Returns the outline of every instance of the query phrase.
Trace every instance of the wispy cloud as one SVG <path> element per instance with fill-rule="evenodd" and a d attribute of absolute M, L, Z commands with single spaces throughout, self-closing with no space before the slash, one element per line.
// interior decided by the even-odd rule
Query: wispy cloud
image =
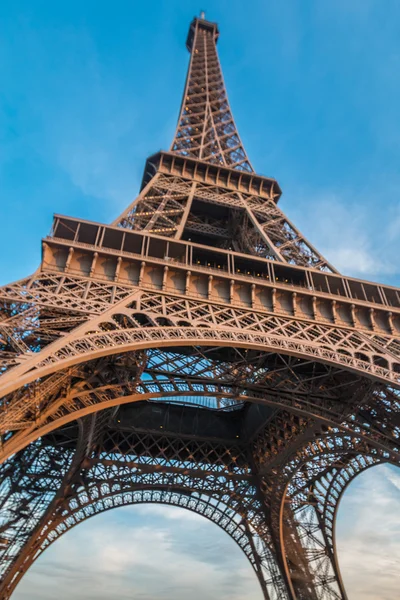
<path fill-rule="evenodd" d="M 379 210 L 375 199 L 367 196 L 361 198 L 350 193 L 351 199 L 344 195 L 340 197 L 333 193 L 323 191 L 319 193 L 314 191 L 308 195 L 302 194 L 290 198 L 285 206 L 289 215 L 307 237 L 330 261 L 339 271 L 345 274 L 366 279 L 388 279 L 395 276 L 400 276 L 400 266 L 397 259 L 400 252 L 400 207 L 395 205 L 383 211 Z"/>
<path fill-rule="evenodd" d="M 380 466 L 372 468 L 357 478 L 346 492 L 339 511 L 337 538 L 341 571 L 351 600 L 397 600 L 400 586 L 400 575 L 398 567 L 400 559 L 400 522 L 398 516 L 400 500 L 400 477 L 393 467 Z"/>
<path fill-rule="evenodd" d="M 188 595 L 195 600 L 211 599 L 234 600 L 261 600 L 262 595 L 256 578 L 251 567 L 243 553 L 227 534 L 202 517 L 176 508 L 151 505 L 123 508 L 91 519 L 57 541 L 52 548 L 41 557 L 21 583 L 15 594 L 16 600 L 47 600 L 53 597 L 56 588 L 58 600 L 69 600 L 72 596 L 78 600 L 107 600 L 111 597 L 123 600 L 134 597 L 143 600 L 187 600 Z"/>
<path fill-rule="evenodd" d="M 126 85 L 116 76 L 109 72 L 99 59 L 95 42 L 84 27 L 58 29 L 49 27 L 39 31 L 27 21 L 22 20 L 18 36 L 24 35 L 24 55 L 17 56 L 12 67 L 18 69 L 18 62 L 29 59 L 31 69 L 24 82 L 25 89 L 29 89 L 29 109 L 31 124 L 31 142 L 46 160 L 51 158 L 70 178 L 72 183 L 84 194 L 115 201 L 120 200 L 132 190 L 132 179 L 124 153 L 125 142 L 129 139 L 131 156 L 135 146 L 134 126 L 138 121 L 138 116 L 126 92 Z M 48 52 L 53 46 L 53 54 Z"/>

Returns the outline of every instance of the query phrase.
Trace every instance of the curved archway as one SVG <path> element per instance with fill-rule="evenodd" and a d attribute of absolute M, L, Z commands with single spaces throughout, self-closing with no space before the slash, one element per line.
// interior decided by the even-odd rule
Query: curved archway
<path fill-rule="evenodd" d="M 20 567 L 19 575 L 11 581 L 13 587 L 32 562 L 53 542 L 76 525 L 93 516 L 119 506 L 142 503 L 160 503 L 173 504 L 201 514 L 221 527 L 237 542 L 249 559 L 261 583 L 278 584 L 271 571 L 271 555 L 265 542 L 263 526 L 264 516 L 255 514 L 248 520 L 248 515 L 244 520 L 244 504 L 238 504 L 236 494 L 230 495 L 228 488 L 217 497 L 215 491 L 208 495 L 189 488 L 168 485 L 164 486 L 139 483 L 135 486 L 122 484 L 117 491 L 112 479 L 107 475 L 89 488 L 77 480 L 77 496 L 72 495 L 52 520 L 47 521 L 41 536 L 36 538 L 36 543 L 25 556 Z M 298 460 L 290 480 L 290 488 L 288 496 L 289 483 L 285 484 L 284 505 L 292 504 L 296 515 L 296 528 L 289 537 L 293 539 L 296 529 L 302 540 L 311 533 L 314 545 L 307 548 L 315 560 L 335 559 L 334 528 L 338 506 L 343 493 L 350 481 L 362 471 L 369 468 L 381 458 L 377 454 L 375 459 L 357 452 L 357 444 L 362 450 L 363 442 L 346 438 L 338 442 L 335 451 L 332 440 L 336 442 L 340 437 L 336 431 L 333 438 L 327 437 L 323 442 L 326 449 L 323 457 L 314 453 L 314 459 L 305 448 L 311 468 L 320 467 L 320 477 L 316 478 L 317 486 L 309 487 L 310 474 L 305 471 L 305 460 Z M 323 598 L 345 598 L 345 591 L 334 592 L 338 577 L 329 576 L 327 569 L 318 564 L 314 573 L 316 589 L 324 592 Z M 326 550 L 321 554 L 321 547 L 313 532 L 313 522 L 310 518 L 309 509 L 317 506 L 321 507 L 320 513 L 329 511 L 331 516 L 324 521 L 333 527 L 324 530 Z M 347 463 L 343 464 L 342 452 L 347 449 L 354 448 Z M 309 448 L 320 446 L 321 441 L 309 442 Z M 267 558 L 267 565 L 257 561 L 260 557 Z M 284 514 L 284 529 L 290 526 Z M 287 469 L 294 469 L 289 461 Z M 290 557 L 287 547 L 283 552 Z M 321 573 L 324 580 L 318 580 Z M 272 498 L 272 517 L 274 503 Z M 334 555 L 330 556 L 331 549 Z"/>
<path fill-rule="evenodd" d="M 57 589 L 58 595 L 62 600 L 73 597 L 105 599 L 127 597 L 175 598 L 183 600 L 189 596 L 194 599 L 216 598 L 250 598 L 254 600 L 261 600 L 263 595 L 250 564 L 233 540 L 211 522 L 197 514 L 174 506 L 145 504 L 124 507 L 97 515 L 66 535 L 43 554 L 22 579 L 12 596 L 13 600 L 42 600 L 47 592 Z"/>
<path fill-rule="evenodd" d="M 211 351 L 223 349 L 228 352 L 236 352 L 241 355 L 244 365 L 244 369 L 237 368 L 237 364 L 233 365 L 227 361 L 229 364 L 225 365 L 230 374 L 229 386 L 224 382 L 225 386 L 222 392 L 217 390 L 217 386 L 212 389 L 214 396 L 221 395 L 228 396 L 232 393 L 232 398 L 237 400 L 241 397 L 238 393 L 238 389 L 240 389 L 245 400 L 249 400 L 250 396 L 243 395 L 248 389 L 257 390 L 257 386 L 254 386 L 254 371 L 251 374 L 253 378 L 246 379 L 244 384 L 243 378 L 247 368 L 247 359 L 243 361 L 243 356 L 248 352 L 264 353 L 268 356 L 274 353 L 268 352 L 269 346 L 263 345 L 263 340 L 267 340 L 267 337 L 263 334 L 251 332 L 240 332 L 226 329 L 206 330 L 212 332 L 203 336 L 198 333 L 199 329 L 189 328 L 184 332 L 186 336 L 182 339 L 179 337 L 182 331 L 176 328 L 150 328 L 139 330 L 114 330 L 110 332 L 90 334 L 87 338 L 80 338 L 79 343 L 83 346 L 73 348 L 71 354 L 67 356 L 62 353 L 58 356 L 48 356 L 49 360 L 45 359 L 37 365 L 39 371 L 34 371 L 28 373 L 30 379 L 38 378 L 38 372 L 47 373 L 49 379 L 44 380 L 44 384 L 52 383 L 51 374 L 55 364 L 57 365 L 54 372 L 61 371 L 64 375 L 69 372 L 65 369 L 66 365 L 90 366 L 91 362 L 104 357 L 105 361 L 103 365 L 107 370 L 111 365 L 110 357 L 117 357 L 117 361 L 122 361 L 122 370 L 123 374 L 127 373 L 125 361 L 128 356 L 133 355 L 133 347 L 137 352 L 137 348 L 150 349 L 163 349 L 168 354 L 177 349 L 184 348 L 188 349 L 189 339 L 191 345 L 195 344 L 195 348 L 199 350 L 200 355 L 204 354 L 204 349 L 210 348 L 210 340 L 212 340 Z M 282 426 L 276 438 L 272 437 L 272 448 L 270 448 L 269 457 L 273 461 L 273 453 L 279 453 L 279 445 L 282 440 L 290 439 L 294 431 L 297 435 L 301 430 L 299 423 L 292 422 L 291 419 L 287 419 L 287 423 L 281 423 Z M 167 386 L 160 395 L 160 387 L 156 393 L 157 397 L 171 398 L 171 395 L 177 397 L 181 394 L 184 396 L 190 395 L 194 390 L 198 391 L 199 380 L 195 380 L 195 386 L 189 393 L 187 388 L 183 390 L 176 387 L 168 388 L 171 385 L 172 379 L 157 379 L 158 384 L 163 380 Z M 74 411 L 67 417 L 63 416 L 65 424 L 78 414 L 82 416 L 96 411 L 100 413 L 105 411 L 100 411 L 97 402 L 99 392 L 104 391 L 98 386 L 93 388 L 88 392 L 95 397 L 94 403 L 86 413 L 80 413 L 79 409 L 75 411 L 75 400 L 82 400 L 82 396 L 76 396 L 72 404 Z M 171 370 L 165 369 L 162 374 L 164 378 L 173 372 L 175 378 L 177 373 L 182 372 L 182 379 L 189 380 L 197 377 L 199 370 L 194 369 L 188 371 L 187 366 L 176 369 L 176 364 L 174 364 Z M 202 371 L 203 383 L 206 382 L 205 387 L 201 388 L 204 395 L 207 390 L 207 386 L 211 381 L 215 387 L 220 374 L 218 370 L 211 373 L 209 364 L 207 364 Z M 338 409 L 338 414 L 343 416 L 342 408 L 338 407 L 333 400 L 336 400 L 331 394 L 331 390 L 336 388 L 328 387 L 330 404 L 324 402 L 328 397 L 319 395 L 320 406 L 326 411 Z M 295 361 L 300 361 L 300 365 L 305 366 L 300 356 L 304 357 L 301 350 L 293 350 L 291 345 L 293 340 L 290 340 L 289 348 L 285 347 L 283 355 L 284 361 L 288 361 L 291 356 L 295 357 Z M 283 526 L 286 518 L 283 514 L 282 505 L 276 505 L 281 514 L 281 518 L 277 521 L 277 528 L 275 532 L 275 540 L 282 537 L 281 530 Z M 355 370 L 347 361 L 353 359 L 350 353 L 338 351 L 338 355 L 344 359 L 346 367 L 342 371 L 346 374 Z M 293 413 L 297 412 L 299 413 L 303 410 L 302 405 L 303 400 L 299 399 L 296 394 L 291 394 L 291 401 L 295 401 L 296 406 L 290 407 Z M 315 369 L 322 365 L 326 365 L 330 364 L 331 360 L 319 360 L 319 355 L 308 362 L 312 364 L 313 374 Z M 290 524 L 286 528 L 289 533 L 285 539 L 285 543 L 281 543 L 282 556 L 286 554 L 286 559 L 289 554 L 287 550 L 287 541 L 294 536 L 291 536 Z M 305 410 L 305 416 L 312 421 L 316 416 L 320 426 L 324 419 L 323 414 L 318 414 Z M 136 378 L 128 383 L 134 384 L 134 392 L 137 392 L 137 385 L 145 387 L 145 381 Z M 133 344 L 131 337 L 135 337 L 135 331 L 139 331 L 141 342 Z M 364 392 L 363 384 L 365 379 L 357 381 L 357 389 L 359 393 Z M 277 582 L 275 573 L 269 575 L 268 581 L 274 586 Z M 116 405 L 122 405 L 121 397 L 117 395 L 111 400 Z M 126 395 L 126 402 L 131 404 L 134 400 L 134 393 Z M 288 568 L 286 572 L 286 580 L 290 582 L 294 577 Z M 375 439 L 371 434 L 371 444 L 379 447 L 380 439 Z M 214 493 L 218 488 L 219 482 L 214 479 L 213 484 Z M 141 375 L 140 367 L 140 358 L 138 355 L 137 368 L 138 375 Z M 95 343 L 95 348 L 87 352 L 87 345 Z M 371 364 L 369 366 L 374 369 L 382 369 L 382 367 Z M 55 430 L 58 426 L 53 423 L 47 433 L 53 429 Z M 146 395 L 136 395 L 136 400 L 143 399 Z M 63 403 L 57 405 L 62 415 Z M 110 350 L 110 339 L 114 340 L 115 343 Z M 357 426 L 360 430 L 364 424 L 358 422 Z M 344 387 L 344 381 L 341 379 L 339 387 Z M 104 404 L 103 409 L 112 406 L 112 404 Z M 265 375 L 265 369 L 260 368 L 260 373 Z M 282 398 L 282 387 L 277 395 Z M 294 346 L 299 347 L 297 341 L 293 341 Z M 303 398 L 306 394 L 303 387 L 302 392 Z M 330 582 L 324 582 L 320 584 L 326 586 Z M 294 369 L 294 364 L 290 364 L 290 369 Z M 153 472 L 157 472 L 154 468 L 155 462 L 152 466 Z M 261 388 L 261 391 L 264 395 L 266 390 Z M 102 340 L 105 340 L 105 345 L 102 347 Z M 84 379 L 86 385 L 87 378 L 86 373 Z M 363 432 L 359 431 L 359 436 L 362 437 Z M 34 552 L 38 552 L 40 549 L 36 547 Z M 287 414 L 284 413 L 282 417 L 287 418 Z M 67 516 L 73 519 L 72 513 Z M 172 340 L 174 340 L 174 346 L 171 347 Z M 73 354 L 75 350 L 79 350 L 77 354 Z M 374 379 L 374 376 L 371 371 L 370 376 Z M 313 424 L 309 432 L 313 432 Z M 330 578 L 337 577 L 334 573 Z M 286 563 L 295 561 L 289 559 Z M 157 378 L 160 373 L 160 369 L 158 368 L 158 373 Z M 146 334 L 151 330 L 151 335 Z M 86 360 L 81 360 L 83 355 Z M 157 362 L 155 367 L 160 367 Z M 238 386 L 238 381 L 243 383 Z M 308 378 L 310 374 L 308 370 L 307 374 Z M 235 435 L 236 439 L 241 435 Z M 333 424 L 338 425 L 334 420 Z M 104 494 L 102 493 L 103 500 L 104 502 Z M 294 557 L 295 552 L 291 551 Z M 227 391 L 228 386 L 231 391 Z M 36 398 L 32 399 L 35 403 Z M 263 403 L 267 405 L 268 401 Z M 193 337 L 189 336 L 193 333 Z M 160 428 L 164 427 L 160 424 Z M 277 354 L 275 350 L 274 355 Z M 68 524 L 67 520 L 64 521 Z M 332 563 L 332 557 L 330 559 Z"/>
<path fill-rule="evenodd" d="M 360 473 L 346 488 L 342 497 L 336 521 L 336 539 L 338 558 L 345 587 L 351 592 L 350 597 L 383 597 L 393 600 L 397 599 L 400 581 L 397 566 L 400 560 L 400 545 L 397 533 L 399 526 L 398 514 L 400 474 L 398 467 L 379 464 Z"/>
<path fill-rule="evenodd" d="M 7 412 L 2 415 L 3 430 L 15 431 L 6 441 L 0 452 L 1 461 L 38 437 L 75 419 L 105 408 L 143 400 L 161 400 L 182 402 L 184 398 L 213 398 L 228 408 L 244 402 L 255 402 L 287 409 L 306 416 L 317 415 L 319 419 L 337 425 L 343 421 L 343 401 L 354 400 L 353 393 L 360 397 L 370 393 L 372 382 L 366 377 L 361 381 L 348 369 L 338 369 L 323 362 L 312 362 L 260 348 L 256 350 L 245 344 L 242 348 L 226 345 L 186 347 L 178 345 L 173 348 L 169 346 L 142 351 L 130 352 L 117 348 L 100 359 L 87 359 L 71 369 L 62 369 L 41 380 L 37 380 L 6 398 Z M 293 385 L 303 380 L 301 394 L 293 395 Z M 38 416 L 36 408 L 38 397 L 44 407 Z M 282 373 L 285 368 L 287 375 L 287 389 Z M 341 379 L 342 389 L 337 384 L 337 376 Z M 94 380 L 93 373 L 103 373 Z M 235 357 L 227 356 L 230 352 L 237 353 Z"/>
<path fill-rule="evenodd" d="M 341 575 L 336 549 L 335 528 L 338 508 L 344 492 L 350 482 L 362 472 L 379 463 L 388 461 L 386 454 L 378 449 L 366 448 L 363 442 L 349 436 L 342 436 L 336 431 L 333 436 L 310 442 L 288 460 L 285 467 L 279 474 L 275 489 L 270 493 L 271 511 L 276 514 L 274 528 L 281 533 L 281 547 L 288 584 L 293 597 L 317 593 L 316 598 L 332 599 L 347 598 Z M 299 568 L 303 581 L 299 582 L 293 579 L 291 562 L 299 555 L 298 547 L 305 548 L 310 560 Z"/>
<path fill-rule="evenodd" d="M 226 347 L 248 349 L 259 351 L 279 352 L 301 359 L 311 358 L 315 361 L 342 367 L 351 372 L 358 373 L 375 380 L 400 386 L 400 376 L 395 371 L 373 363 L 355 358 L 356 348 L 352 352 L 340 348 L 330 349 L 309 341 L 306 337 L 297 339 L 264 332 L 233 328 L 173 327 L 142 327 L 144 328 L 121 329 L 104 332 L 91 330 L 69 340 L 61 340 L 50 345 L 41 352 L 40 361 L 35 356 L 2 375 L 1 395 L 6 395 L 23 386 L 39 378 L 100 357 L 155 348 L 182 347 L 195 345 L 201 347 Z"/>
<path fill-rule="evenodd" d="M 151 501 L 152 493 L 177 494 L 193 505 L 211 507 L 213 514 L 220 514 L 225 529 L 235 527 L 235 535 L 247 540 L 252 556 L 259 556 L 260 542 L 253 539 L 261 539 L 261 555 L 268 558 L 268 566 L 264 569 L 263 563 L 252 559 L 258 574 L 268 572 L 264 585 L 285 587 L 278 569 L 270 569 L 275 560 L 268 550 L 272 539 L 282 539 L 280 553 L 290 564 L 293 551 L 287 544 L 297 536 L 304 540 L 304 534 L 312 521 L 304 511 L 314 504 L 323 512 L 332 500 L 337 504 L 340 496 L 332 482 L 338 479 L 338 461 L 346 468 L 353 465 L 358 456 L 367 456 L 368 460 L 389 460 L 389 455 L 375 446 L 373 439 L 368 447 L 365 437 L 327 428 L 325 434 L 312 435 L 306 446 L 297 447 L 295 457 L 286 456 L 286 465 L 277 472 L 273 471 L 274 483 L 272 497 L 267 487 L 261 489 L 267 499 L 274 530 L 270 530 L 262 505 L 255 495 L 258 489 L 254 484 L 245 448 L 233 443 L 236 438 L 233 429 L 230 443 L 222 439 L 213 442 L 201 438 L 197 441 L 173 443 L 156 428 L 152 434 L 143 432 L 138 436 L 136 431 L 140 424 L 137 418 L 132 422 L 130 412 L 121 425 L 113 414 L 104 439 L 103 424 L 107 422 L 107 411 L 102 411 L 83 424 L 77 455 L 79 463 L 63 483 L 63 494 L 58 496 L 34 538 L 34 545 L 25 549 L 19 566 L 10 583 L 14 585 L 30 563 L 56 538 L 82 520 L 115 506 L 115 499 L 125 497 L 131 504 L 140 501 L 134 494 L 141 491 L 150 495 L 145 501 Z M 326 538 L 325 543 L 329 564 L 335 568 L 334 542 Z M 287 420 L 288 431 L 299 426 L 284 412 L 276 426 L 284 428 Z M 93 439 L 98 419 L 100 442 L 92 446 L 91 453 L 86 455 L 87 440 Z M 339 580 L 334 571 L 329 577 L 320 579 L 325 591 Z M 260 460 L 264 461 L 271 440 L 268 436 L 258 448 Z M 226 518 L 225 508 L 231 510 L 242 518 Z M 325 522 L 334 522 L 334 514 L 325 511 Z M 61 434 L 61 451 L 66 443 L 65 434 Z M 322 556 L 312 546 L 309 555 Z M 285 510 L 292 507 L 295 518 L 295 528 L 292 515 Z M 293 579 L 289 568 L 286 573 L 287 582 Z M 261 462 L 254 472 L 262 472 L 263 467 Z M 336 493 L 331 497 L 326 493 L 330 488 Z M 317 574 L 327 572 L 317 565 Z M 36 489 L 36 485 L 29 481 L 29 489 Z M 176 440 L 186 432 L 179 428 L 179 434 Z M 362 468 L 371 464 L 363 460 Z M 211 498 L 204 504 L 203 496 Z M 217 505 L 225 507 L 222 513 Z M 309 568 L 314 572 L 311 560 Z M 156 501 L 163 501 L 159 495 Z"/>
<path fill-rule="evenodd" d="M 84 492 L 81 499 L 72 499 L 69 513 L 62 516 L 44 527 L 35 544 L 27 548 L 21 557 L 17 574 L 1 588 L 5 598 L 9 598 L 23 577 L 37 559 L 57 540 L 76 526 L 93 517 L 117 508 L 137 505 L 152 504 L 173 506 L 196 514 L 215 524 L 230 536 L 243 552 L 249 561 L 258 579 L 263 594 L 268 592 L 271 585 L 271 575 L 273 556 L 262 535 L 247 522 L 240 513 L 221 498 L 195 493 L 173 486 L 161 488 L 133 486 L 130 490 L 115 492 L 110 491 L 108 495 L 88 497 Z M 86 506 L 81 500 L 86 496 Z"/>

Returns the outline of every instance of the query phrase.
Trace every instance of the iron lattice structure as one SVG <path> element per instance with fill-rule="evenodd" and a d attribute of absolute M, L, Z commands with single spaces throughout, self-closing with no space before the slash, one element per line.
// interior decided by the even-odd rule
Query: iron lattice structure
<path fill-rule="evenodd" d="M 240 545 L 256 572 L 265 598 L 272 600 L 338 600 L 347 598 L 340 574 L 335 547 L 335 517 L 345 487 L 359 472 L 383 461 L 398 465 L 400 454 L 400 297 L 397 289 L 341 276 L 290 222 L 277 205 L 281 192 L 277 181 L 255 174 L 244 150 L 230 110 L 216 50 L 217 25 L 196 17 L 190 26 L 187 44 L 191 58 L 176 134 L 169 152 L 161 152 L 147 159 L 140 195 L 111 226 L 57 215 L 50 235 L 44 239 L 41 266 L 32 276 L 0 289 L 1 451 L 0 505 L 1 599 L 8 599 L 26 570 L 51 543 L 84 519 L 120 505 L 148 502 L 170 503 L 197 512 L 218 524 Z"/>

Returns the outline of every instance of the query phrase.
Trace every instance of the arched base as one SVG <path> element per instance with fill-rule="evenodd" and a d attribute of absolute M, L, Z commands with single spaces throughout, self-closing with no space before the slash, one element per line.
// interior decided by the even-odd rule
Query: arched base
<path fill-rule="evenodd" d="M 20 536 L 10 540 L 3 553 L 3 566 L 10 565 L 4 573 L 0 594 L 2 598 L 9 598 L 23 575 L 39 555 L 64 533 L 87 518 L 119 506 L 149 502 L 172 504 L 197 513 L 214 522 L 232 537 L 249 559 L 257 575 L 265 598 L 276 600 L 288 600 L 274 553 L 265 512 L 257 494 L 257 488 L 245 450 L 235 443 L 198 439 L 195 443 L 178 436 L 171 437 L 159 432 L 140 432 L 134 427 L 120 427 L 114 414 L 104 411 L 80 423 L 79 439 L 75 443 L 76 450 L 66 461 L 64 474 L 59 473 L 58 490 L 51 496 L 43 490 L 41 495 L 43 504 L 47 499 L 48 504 L 24 541 Z M 75 433 L 66 431 L 62 434 L 57 432 L 51 440 L 42 439 L 26 449 L 25 454 L 30 450 L 37 454 L 29 456 L 29 470 L 37 473 L 37 480 L 44 483 L 50 469 L 59 464 L 59 456 L 68 456 L 69 439 L 73 439 Z M 13 494 L 13 484 L 6 491 L 8 502 L 14 502 L 18 510 L 19 495 Z M 27 466 L 23 456 L 17 455 L 12 459 L 14 472 L 16 464 Z M 51 447 L 53 456 L 43 473 L 43 458 L 48 456 Z M 27 474 L 21 470 L 21 481 L 25 481 Z"/>
<path fill-rule="evenodd" d="M 152 405 L 145 403 L 115 410 L 105 410 L 40 439 L 12 458 L 1 467 L 1 502 L 3 523 L 2 554 L 3 577 L 0 592 L 2 598 L 8 598 L 27 569 L 50 544 L 71 528 L 96 514 L 123 505 L 150 502 L 174 504 L 201 514 L 221 527 L 237 542 L 250 561 L 258 577 L 265 598 L 272 600 L 344 600 L 346 596 L 336 558 L 334 528 L 337 506 L 347 482 L 359 472 L 374 463 L 388 459 L 375 446 L 367 447 L 364 438 L 333 430 L 322 433 L 320 427 L 300 420 L 292 414 L 280 412 L 272 417 L 269 413 L 263 428 L 246 439 L 238 439 L 234 427 L 227 430 L 227 424 L 236 422 L 237 411 L 228 412 L 224 427 L 219 423 L 218 430 L 225 433 L 225 438 L 216 439 L 211 436 L 214 419 L 221 419 L 220 415 L 210 412 L 205 422 L 203 409 L 159 403 Z M 271 445 L 276 431 L 284 430 L 287 448 Z M 191 435 L 185 433 L 188 425 Z"/>

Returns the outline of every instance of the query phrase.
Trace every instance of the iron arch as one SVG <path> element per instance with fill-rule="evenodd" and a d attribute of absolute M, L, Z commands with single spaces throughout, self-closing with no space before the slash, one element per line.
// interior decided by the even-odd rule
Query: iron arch
<path fill-rule="evenodd" d="M 57 373 L 49 376 L 43 382 L 44 390 L 52 385 L 57 394 L 53 395 L 52 404 L 44 397 L 46 409 L 29 424 L 26 419 L 23 427 L 5 440 L 0 453 L 0 462 L 41 436 L 77 419 L 99 411 L 121 405 L 144 401 L 155 401 L 183 403 L 191 399 L 205 408 L 212 408 L 206 404 L 209 398 L 223 402 L 226 410 L 245 403 L 256 403 L 287 410 L 306 417 L 316 417 L 327 425 L 340 425 L 344 418 L 342 402 L 355 401 L 352 396 L 353 384 L 357 386 L 358 402 L 371 393 L 371 383 L 366 377 L 363 384 L 350 372 L 345 371 L 349 375 L 342 383 L 346 383 L 347 395 L 335 397 L 330 393 L 325 397 L 323 391 L 330 377 L 336 378 L 336 368 L 317 363 L 326 370 L 319 373 L 320 386 L 308 394 L 291 395 L 292 381 L 286 391 L 278 380 L 279 387 L 275 388 L 270 377 L 267 386 L 254 381 L 254 371 L 247 371 L 242 365 L 239 370 L 225 366 L 226 372 L 223 378 L 220 372 L 211 373 L 212 359 L 209 359 L 208 371 L 204 372 L 204 364 L 200 365 L 203 369 L 203 373 L 188 375 L 188 367 L 183 368 L 180 363 L 181 375 L 175 364 L 161 372 L 163 377 L 142 378 L 142 366 L 146 358 L 139 353 L 124 352 L 105 356 L 96 368 L 103 373 L 110 367 L 110 359 L 116 357 L 131 361 L 130 369 L 137 368 L 137 375 L 133 374 L 130 380 L 125 380 L 126 362 L 123 363 L 122 380 L 114 380 L 110 383 L 99 383 L 89 388 L 85 380 L 92 378 L 93 362 L 86 360 L 80 364 L 84 369 L 78 380 L 74 370 L 70 374 L 77 379 L 76 386 L 66 385 L 65 379 L 57 380 Z M 31 403 L 35 403 L 41 390 L 36 379 L 31 398 L 27 397 L 30 388 L 23 388 L 23 393 L 15 400 L 15 411 L 22 418 Z M 3 418 L 11 431 L 17 422 L 11 397 L 9 412 Z M 301 359 L 293 359 L 293 364 L 287 363 L 288 372 L 304 368 Z M 274 356 L 262 347 L 255 358 Z M 203 354 L 209 347 L 199 346 L 199 360 L 203 360 Z M 186 356 L 177 353 L 175 361 L 181 362 Z M 211 349 L 230 349 L 229 345 Z M 161 350 L 167 356 L 169 347 Z M 368 436 L 371 430 L 369 425 L 365 432 Z M 284 354 L 281 363 L 288 362 Z M 268 374 L 264 366 L 260 372 Z M 238 384 L 235 379 L 238 375 L 241 379 Z"/>
<path fill-rule="evenodd" d="M 2 375 L 0 394 L 4 396 L 25 385 L 42 377 L 93 359 L 116 354 L 158 348 L 198 346 L 199 347 L 228 347 L 279 352 L 302 359 L 309 359 L 339 367 L 374 380 L 400 387 L 400 378 L 398 373 L 379 365 L 356 358 L 355 352 L 329 349 L 303 340 L 290 339 L 255 331 L 229 328 L 177 327 L 145 327 L 103 332 L 91 330 L 89 335 L 85 334 L 66 343 L 62 340 L 49 346 L 42 351 L 40 361 L 35 356 Z"/>
<path fill-rule="evenodd" d="M 168 504 L 189 510 L 203 516 L 217 525 L 229 535 L 240 547 L 250 562 L 257 576 L 265 598 L 270 598 L 269 594 L 280 579 L 279 569 L 275 563 L 275 558 L 267 542 L 266 532 L 263 520 L 263 514 L 255 509 L 254 500 L 249 508 L 242 504 L 250 494 L 251 484 L 242 491 L 243 496 L 237 495 L 228 485 L 225 489 L 221 480 L 219 490 L 209 491 L 191 488 L 178 479 L 174 482 L 166 477 L 163 484 L 153 484 L 140 481 L 140 475 L 136 479 L 136 483 L 125 484 L 128 480 L 125 468 L 118 486 L 115 479 L 112 484 L 108 479 L 89 482 L 89 477 L 77 479 L 76 484 L 64 482 L 65 498 L 61 501 L 60 495 L 56 495 L 48 510 L 36 528 L 32 537 L 24 546 L 12 568 L 5 576 L 0 587 L 1 597 L 5 600 L 10 598 L 17 585 L 27 571 L 40 555 L 55 541 L 71 529 L 85 520 L 103 512 L 123 506 L 148 503 Z"/>
<path fill-rule="evenodd" d="M 327 437 L 308 444 L 292 460 L 288 460 L 282 473 L 272 503 L 275 509 L 281 532 L 283 566 L 291 593 L 296 597 L 296 590 L 291 577 L 290 561 L 296 544 L 300 544 L 307 551 L 310 558 L 308 565 L 308 577 L 312 577 L 312 588 L 320 594 L 315 597 L 329 600 L 346 600 L 347 596 L 341 575 L 336 546 L 336 523 L 339 506 L 345 490 L 358 475 L 370 468 L 379 464 L 390 463 L 398 467 L 399 461 L 389 460 L 383 451 L 366 447 L 355 437 L 342 438 L 346 444 L 335 445 L 341 436 L 337 431 L 334 437 Z M 316 527 L 322 534 L 322 538 L 315 535 Z M 319 450 L 310 453 L 313 447 Z"/>

